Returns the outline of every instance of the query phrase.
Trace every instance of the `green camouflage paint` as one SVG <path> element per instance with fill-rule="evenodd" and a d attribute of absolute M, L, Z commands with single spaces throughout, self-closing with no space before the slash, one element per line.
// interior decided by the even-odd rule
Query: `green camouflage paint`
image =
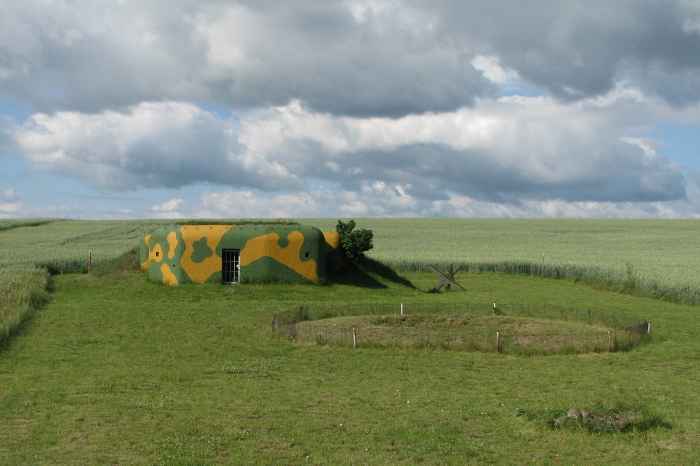
<path fill-rule="evenodd" d="M 142 270 L 146 272 L 150 280 L 171 285 L 187 283 L 221 283 L 222 249 L 240 249 L 240 282 L 304 282 L 321 283 L 327 280 L 329 255 L 338 247 L 337 232 L 322 232 L 315 227 L 291 224 L 269 225 L 213 225 L 174 225 L 160 228 L 145 236 L 139 248 L 139 258 Z"/>

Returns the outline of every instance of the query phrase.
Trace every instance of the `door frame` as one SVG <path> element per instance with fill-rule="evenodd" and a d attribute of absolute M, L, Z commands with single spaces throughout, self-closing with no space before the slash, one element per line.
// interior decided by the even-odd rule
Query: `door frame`
<path fill-rule="evenodd" d="M 240 283 L 240 249 L 226 248 L 221 251 L 221 279 L 223 284 L 235 284 Z M 226 280 L 226 278 L 230 278 L 233 280 Z"/>

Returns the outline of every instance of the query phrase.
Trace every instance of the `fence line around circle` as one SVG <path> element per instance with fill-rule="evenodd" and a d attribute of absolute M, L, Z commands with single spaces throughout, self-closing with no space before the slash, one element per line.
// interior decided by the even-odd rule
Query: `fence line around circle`
<path fill-rule="evenodd" d="M 642 321 L 624 311 L 603 311 L 586 308 L 578 309 L 549 304 L 534 305 L 509 303 L 403 303 L 308 303 L 274 314 L 272 324 L 273 334 L 300 342 L 357 347 L 409 347 L 436 348 L 457 350 L 514 353 L 562 353 L 607 352 L 631 349 L 650 337 L 652 326 L 650 321 Z M 570 333 L 528 333 L 524 331 L 505 332 L 499 329 L 492 332 L 483 329 L 461 332 L 399 326 L 399 330 L 390 335 L 375 328 L 359 328 L 351 325 L 320 328 L 307 323 L 335 317 L 392 316 L 403 318 L 417 316 L 445 316 L 458 318 L 486 316 L 521 317 L 537 319 L 589 323 L 595 331 L 585 335 Z"/>

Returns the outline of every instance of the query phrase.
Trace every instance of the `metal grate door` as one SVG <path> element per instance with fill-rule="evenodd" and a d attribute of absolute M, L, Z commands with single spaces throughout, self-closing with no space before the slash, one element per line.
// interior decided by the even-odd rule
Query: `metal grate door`
<path fill-rule="evenodd" d="M 222 283 L 227 284 L 238 283 L 240 278 L 240 250 L 236 249 L 222 249 Z"/>

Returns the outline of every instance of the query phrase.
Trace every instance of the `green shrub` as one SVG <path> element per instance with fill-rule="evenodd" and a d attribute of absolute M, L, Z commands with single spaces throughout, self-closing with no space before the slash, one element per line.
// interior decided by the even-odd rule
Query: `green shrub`
<path fill-rule="evenodd" d="M 355 261 L 363 257 L 365 252 L 373 249 L 373 232 L 368 229 L 355 229 L 356 224 L 353 219 L 346 223 L 339 219 L 336 228 L 340 238 L 340 245 L 346 257 L 351 260 Z"/>

